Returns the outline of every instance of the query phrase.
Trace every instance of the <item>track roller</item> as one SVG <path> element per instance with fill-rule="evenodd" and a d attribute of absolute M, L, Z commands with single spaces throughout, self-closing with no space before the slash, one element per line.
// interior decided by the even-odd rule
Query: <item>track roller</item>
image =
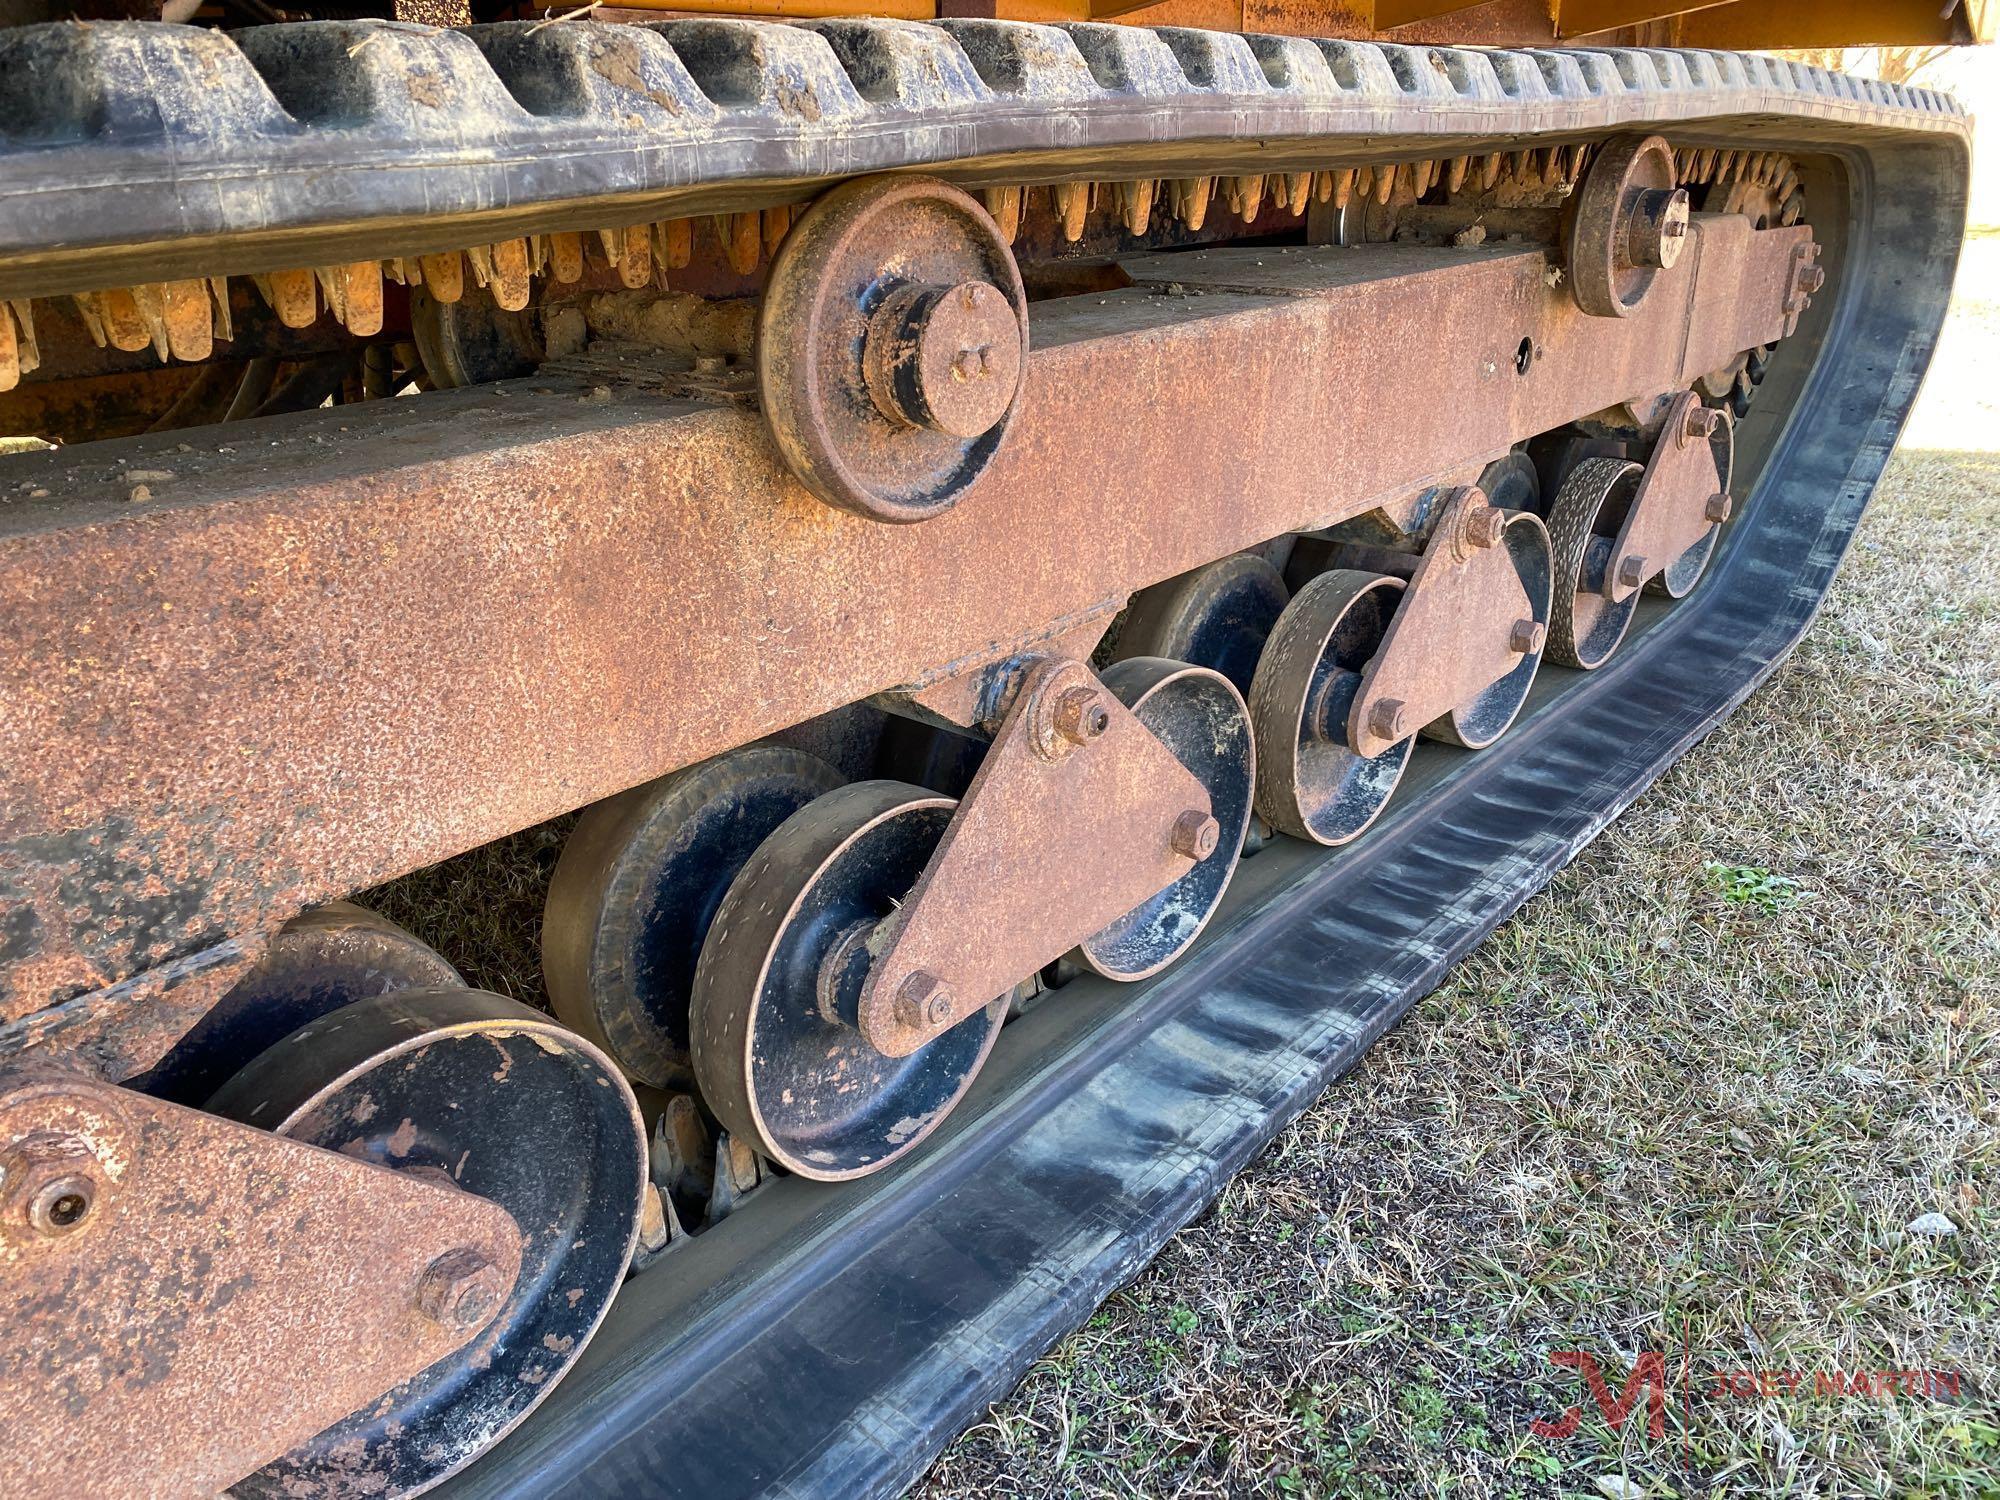
<path fill-rule="evenodd" d="M 1569 473 L 1552 504 L 1549 519 L 1553 557 L 1553 595 L 1546 651 L 1551 660 L 1567 666 L 1591 670 L 1607 661 L 1625 636 L 1638 604 L 1637 592 L 1615 602 L 1605 593 L 1605 581 L 1615 550 L 1615 540 L 1638 491 L 1644 469 L 1639 464 L 1611 457 L 1587 458 Z"/>
<path fill-rule="evenodd" d="M 1257 768 L 1256 804 L 1259 814 L 1278 830 L 1323 845 L 1339 845 L 1359 835 L 1386 805 L 1409 760 L 1416 739 L 1409 735 L 1371 757 L 1360 756 L 1347 742 L 1347 722 L 1367 666 L 1379 648 L 1405 588 L 1403 579 L 1337 568 L 1314 578 L 1294 597 L 1276 623 L 1250 692 L 1250 713 L 1261 750 Z"/>
<path fill-rule="evenodd" d="M 442 1313 L 484 1316 L 483 1332 L 463 1348 L 232 1488 L 232 1495 L 281 1497 L 303 1493 L 404 1494 L 429 1486 L 466 1464 L 525 1416 L 553 1388 L 594 1332 L 631 1261 L 646 1183 L 645 1136 L 635 1099 L 608 1058 L 540 1013 L 499 996 L 462 988 L 427 988 L 361 1000 L 315 1019 L 261 1054 L 216 1093 L 211 1110 L 284 1136 L 461 1188 L 505 1207 L 524 1231 L 520 1275 L 509 1285 L 479 1264 L 460 1265 L 440 1291 Z"/>
<path fill-rule="evenodd" d="M 154 1096 L 190 1106 L 200 1106 L 234 1074 L 274 1044 L 308 1022 L 357 1000 L 402 990 L 463 984 L 460 974 L 440 954 L 388 919 L 348 902 L 334 902 L 302 914 L 281 928 L 256 966 L 145 1075 L 130 1085 Z"/>
<path fill-rule="evenodd" d="M 842 783 L 833 766 L 805 752 L 774 744 L 742 748 L 608 799 L 587 809 L 566 843 L 549 888 L 543 933 L 545 977 L 556 1016 L 602 1046 L 635 1081 L 658 1088 L 691 1087 L 688 1011 L 696 968 L 709 925 L 731 883 L 760 843 L 792 814 Z"/>
<path fill-rule="evenodd" d="M 716 913 L 696 977 L 692 1009 L 692 1058 L 705 1100 L 726 1128 L 775 1162 L 809 1179 L 842 1180 L 876 1171 L 912 1149 L 941 1123 L 983 1063 L 1007 1011 L 1003 995 L 906 1056 L 889 1056 L 870 1045 L 858 1028 L 856 1006 L 868 959 L 864 938 L 909 895 L 952 819 L 955 802 L 903 783 L 871 780 L 830 791 L 787 820 L 750 856 Z"/>
<path fill-rule="evenodd" d="M 1215 831 L 1184 874 L 1127 914 L 1080 942 L 1073 958 L 1101 975 L 1124 981 L 1140 980 L 1162 969 L 1190 945 L 1214 913 L 1235 871 L 1251 809 L 1257 764 L 1249 715 L 1240 694 L 1220 672 L 1160 658 L 1140 657 L 1114 663 L 1101 676 L 1104 684 L 1208 791 Z"/>
<path fill-rule="evenodd" d="M 1265 642 L 1290 597 L 1282 573 L 1268 561 L 1252 553 L 1238 553 L 1145 589 L 1133 597 L 1115 649 L 1118 660 L 1149 656 L 1203 665 L 1221 673 L 1242 694 L 1248 694 Z"/>
<path fill-rule="evenodd" d="M 1478 486 L 1487 496 L 1490 504 L 1504 511 L 1521 511 L 1544 515 L 1539 471 L 1527 453 L 1517 448 L 1488 464 L 1478 480 Z"/>
<path fill-rule="evenodd" d="M 758 323 L 758 377 L 765 415 L 781 454 L 801 482 L 827 503 L 880 522 L 922 521 L 955 505 L 988 468 L 1012 422 L 1028 357 L 1027 304 L 1022 279 L 1006 241 L 984 209 L 966 193 L 933 178 L 900 176 L 863 179 L 835 189 L 817 201 L 788 233 L 773 264 Z"/>

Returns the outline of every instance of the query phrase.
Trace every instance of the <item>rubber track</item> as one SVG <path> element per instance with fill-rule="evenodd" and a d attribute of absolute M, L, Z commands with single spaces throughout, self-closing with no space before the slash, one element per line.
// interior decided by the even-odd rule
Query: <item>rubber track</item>
<path fill-rule="evenodd" d="M 701 18 L 648 25 L 509 23 L 454 31 L 375 21 L 286 23 L 231 33 L 151 23 L 57 23 L 0 31 L 0 294 L 17 296 L 317 263 L 289 235 L 330 253 L 329 231 L 365 231 L 374 241 L 350 259 L 464 246 L 505 225 L 514 233 L 603 222 L 611 198 L 637 223 L 668 203 L 760 183 L 803 196 L 813 183 L 895 168 L 986 159 L 994 182 L 1033 177 L 1019 153 L 1077 152 L 1049 174 L 1186 175 L 1190 162 L 1169 143 L 1205 140 L 1201 170 L 1337 156 L 1345 138 L 1417 138 L 1575 135 L 1628 125 L 1779 115 L 1836 127 L 1968 131 L 1962 109 L 1947 96 L 1757 56 L 1667 49 L 1477 51 L 1090 24 L 828 20 L 794 25 Z"/>

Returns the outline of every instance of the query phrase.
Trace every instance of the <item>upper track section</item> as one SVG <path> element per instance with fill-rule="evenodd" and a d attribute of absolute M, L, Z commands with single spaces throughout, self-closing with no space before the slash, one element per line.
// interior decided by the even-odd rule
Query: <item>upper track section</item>
<path fill-rule="evenodd" d="M 827 20 L 793 26 L 718 18 L 647 25 L 512 23 L 453 30 L 372 21 L 289 23 L 234 32 L 136 22 L 38 25 L 0 32 L 0 296 L 18 297 L 451 249 L 469 240 L 715 211 L 809 195 L 840 177 L 922 166 L 964 183 L 1161 176 L 1336 164 L 1344 159 L 1599 132 L 1641 124 L 1685 141 L 1794 145 L 1881 130 L 1968 133 L 1964 111 L 1947 96 L 1760 56 L 1673 49 L 1488 51 L 1087 24 Z"/>

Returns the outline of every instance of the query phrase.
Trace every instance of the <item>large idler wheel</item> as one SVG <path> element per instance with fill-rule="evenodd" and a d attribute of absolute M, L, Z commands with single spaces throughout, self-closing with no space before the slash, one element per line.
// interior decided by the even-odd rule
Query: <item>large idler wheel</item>
<path fill-rule="evenodd" d="M 860 940 L 909 895 L 952 819 L 955 802 L 899 782 L 869 781 L 833 790 L 790 818 L 750 857 L 717 911 L 697 974 L 692 1007 L 692 1057 L 704 1098 L 724 1126 L 772 1160 L 807 1178 L 838 1181 L 875 1172 L 911 1150 L 942 1123 L 984 1061 L 1006 1012 L 1005 995 L 904 1057 L 878 1052 L 858 1030 L 858 999 L 868 957 Z"/>
<path fill-rule="evenodd" d="M 510 1289 L 478 1263 L 454 1265 L 440 1278 L 435 1316 L 464 1318 L 482 1330 L 458 1351 L 232 1488 L 234 1495 L 281 1497 L 307 1493 L 398 1495 L 418 1491 L 457 1471 L 514 1426 L 554 1387 L 592 1336 L 625 1274 L 637 1234 L 646 1175 L 645 1137 L 634 1096 L 607 1057 L 545 1016 L 497 995 L 460 988 L 433 988 L 364 999 L 312 1021 L 262 1054 L 216 1093 L 211 1110 L 285 1136 L 461 1188 L 507 1208 L 523 1231 L 522 1270 Z"/>
<path fill-rule="evenodd" d="M 598 803 L 583 814 L 563 851 L 548 892 L 543 938 L 546 982 L 557 1017 L 604 1047 L 635 1082 L 684 1091 L 693 1085 L 689 1048 L 689 1008 L 698 960 L 709 925 L 736 875 L 766 837 L 795 812 L 842 783 L 838 772 L 817 757 L 788 747 L 762 745 L 731 752 Z"/>
<path fill-rule="evenodd" d="M 1235 870 L 1250 813 L 1257 763 L 1248 712 L 1238 691 L 1219 672 L 1159 658 L 1141 657 L 1112 664 L 1099 679 L 1209 791 L 1215 838 L 1179 879 L 1078 945 L 1074 960 L 1099 973 L 1124 982 L 1145 978 L 1165 967 L 1194 941 L 1219 904 Z"/>
<path fill-rule="evenodd" d="M 1605 142 L 1590 165 L 1569 213 L 1568 268 L 1573 297 L 1582 311 L 1593 316 L 1628 317 L 1638 308 L 1661 270 L 1674 266 L 1687 242 L 1689 231 L 1689 195 L 1678 186 L 1673 151 L 1663 137 L 1627 135 Z"/>
<path fill-rule="evenodd" d="M 310 1021 L 358 1000 L 407 989 L 461 985 L 461 976 L 441 955 L 392 921 L 348 902 L 333 902 L 295 918 L 280 930 L 256 966 L 173 1047 L 148 1074 L 132 1081 L 131 1086 L 159 1098 L 194 1107 L 202 1105 L 224 1082 L 277 1042 Z"/>
<path fill-rule="evenodd" d="M 758 377 L 765 415 L 784 460 L 806 486 L 828 503 L 881 522 L 923 521 L 958 503 L 998 453 L 1018 403 L 1028 346 L 1026 293 L 1008 244 L 984 209 L 967 194 L 933 178 L 899 176 L 864 179 L 835 189 L 818 200 L 788 233 L 774 262 L 759 316 Z"/>
<path fill-rule="evenodd" d="M 1241 552 L 1145 589 L 1134 597 L 1117 642 L 1116 657 L 1121 660 L 1147 656 L 1203 665 L 1221 673 L 1242 694 L 1248 694 L 1264 646 L 1290 595 L 1281 573 L 1264 558 Z"/>
<path fill-rule="evenodd" d="M 1323 845 L 1338 845 L 1356 838 L 1384 808 L 1410 759 L 1415 737 L 1409 735 L 1375 756 L 1363 757 L 1348 745 L 1347 722 L 1366 667 L 1378 649 L 1406 585 L 1398 578 L 1339 568 L 1316 576 L 1294 597 L 1277 622 L 1258 668 L 1249 699 L 1251 719 L 1261 751 L 1257 767 L 1256 808 L 1278 830 Z"/>
<path fill-rule="evenodd" d="M 1584 460 L 1565 479 L 1552 505 L 1549 520 L 1553 561 L 1553 591 L 1550 626 L 1545 649 L 1552 662 L 1592 670 L 1607 661 L 1623 640 L 1638 605 L 1638 592 L 1614 602 L 1605 592 L 1606 573 L 1615 550 L 1615 540 L 1636 495 L 1643 472 L 1641 465 L 1616 458 L 1597 457 Z"/>

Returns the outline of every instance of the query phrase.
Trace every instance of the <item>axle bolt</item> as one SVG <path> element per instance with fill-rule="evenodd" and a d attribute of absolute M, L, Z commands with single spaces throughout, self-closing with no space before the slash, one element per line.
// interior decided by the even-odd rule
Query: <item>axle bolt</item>
<path fill-rule="evenodd" d="M 1219 845 L 1220 825 L 1217 819 L 1198 809 L 1190 809 L 1180 814 L 1173 826 L 1170 836 L 1170 846 L 1173 852 L 1181 856 L 1198 862 L 1211 856 Z"/>
<path fill-rule="evenodd" d="M 1541 651 L 1545 642 L 1547 628 L 1541 623 L 1532 619 L 1522 619 L 1515 622 L 1510 633 L 1509 642 L 1511 650 L 1517 654 L 1526 655 Z"/>
<path fill-rule="evenodd" d="M 1704 509 L 1705 519 L 1714 524 L 1721 524 L 1729 519 L 1733 511 L 1733 501 L 1727 492 L 1717 492 L 1709 497 Z"/>
<path fill-rule="evenodd" d="M 502 1272 L 475 1249 L 461 1248 L 445 1252 L 430 1263 L 419 1280 L 414 1299 L 418 1312 L 446 1329 L 467 1334 L 482 1326 L 489 1319 L 509 1289 Z"/>
<path fill-rule="evenodd" d="M 895 1015 L 900 1024 L 913 1029 L 930 1030 L 940 1027 L 950 1020 L 954 1010 L 954 996 L 950 988 L 928 972 L 917 971 L 906 978 L 898 989 L 895 1002 Z"/>
<path fill-rule="evenodd" d="M 1376 701 L 1371 707 L 1368 717 L 1368 726 L 1372 733 L 1381 738 L 1397 741 L 1407 737 L 1406 704 L 1402 699 L 1384 698 Z"/>
<path fill-rule="evenodd" d="M 1711 437 L 1716 433 L 1723 419 L 1719 410 L 1697 403 L 1689 408 L 1686 416 L 1685 435 L 1689 440 Z"/>
<path fill-rule="evenodd" d="M 1487 549 L 1499 544 L 1504 534 L 1506 519 L 1499 509 L 1490 505 L 1478 505 L 1468 508 L 1465 515 L 1463 534 L 1466 542 L 1473 548 Z"/>
<path fill-rule="evenodd" d="M 1080 746 L 1103 735 L 1109 727 L 1110 716 L 1101 699 L 1099 689 L 1087 686 L 1076 686 L 1063 691 L 1057 698 L 1052 717 L 1055 730 L 1064 739 Z"/>
<path fill-rule="evenodd" d="M 0 1229 L 21 1226 L 40 1238 L 58 1238 L 82 1228 L 94 1212 L 100 1191 L 95 1159 L 78 1137 L 46 1130 L 26 1136 L 0 1156 Z"/>
<path fill-rule="evenodd" d="M 1626 588 L 1636 588 L 1642 585 L 1648 576 L 1647 561 L 1643 556 L 1630 555 L 1622 560 L 1617 577 L 1619 585 Z"/>

